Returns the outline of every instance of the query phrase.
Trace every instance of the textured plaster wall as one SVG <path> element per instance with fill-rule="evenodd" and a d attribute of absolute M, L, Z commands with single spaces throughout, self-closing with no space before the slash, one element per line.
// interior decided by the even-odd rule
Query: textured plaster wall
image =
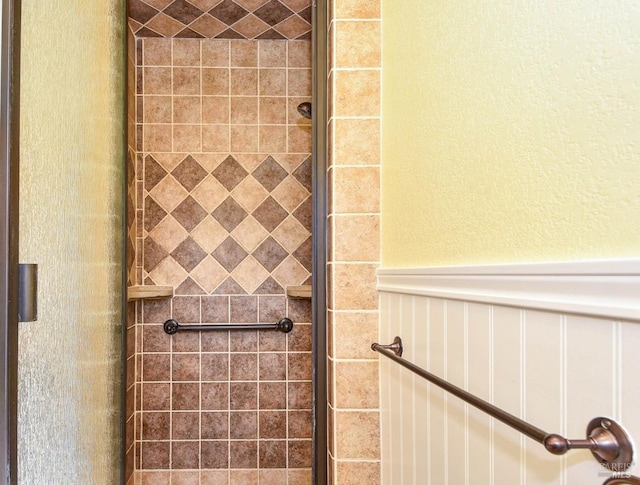
<path fill-rule="evenodd" d="M 634 0 L 577 2 L 570 1 L 502 2 L 488 1 L 434 2 L 383 0 L 383 67 L 382 264 L 388 267 L 620 257 L 640 254 L 640 198 L 637 191 L 640 178 L 640 9 Z"/>

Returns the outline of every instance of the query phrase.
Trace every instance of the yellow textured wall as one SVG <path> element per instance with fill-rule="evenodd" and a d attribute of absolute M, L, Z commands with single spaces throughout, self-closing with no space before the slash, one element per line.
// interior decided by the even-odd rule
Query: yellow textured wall
<path fill-rule="evenodd" d="M 40 0 L 22 4 L 20 191 L 20 260 L 39 264 L 38 322 L 20 324 L 19 357 L 18 484 L 113 484 L 119 481 L 121 338 L 121 306 L 123 143 L 124 10 L 122 0 L 87 1 L 75 0 Z"/>
<path fill-rule="evenodd" d="M 575 2 L 566 0 L 539 0 L 534 2 L 383 0 L 383 61 L 382 264 L 387 267 L 395 267 L 620 257 L 640 255 L 640 11 L 636 0 Z"/>

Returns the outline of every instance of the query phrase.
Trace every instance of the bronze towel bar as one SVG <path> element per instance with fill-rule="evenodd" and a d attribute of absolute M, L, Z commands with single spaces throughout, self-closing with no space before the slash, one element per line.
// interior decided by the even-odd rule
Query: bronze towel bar
<path fill-rule="evenodd" d="M 293 328 L 293 323 L 291 319 L 285 317 L 273 324 L 225 324 L 203 325 L 181 325 L 176 320 L 172 319 L 167 320 L 164 324 L 164 331 L 168 334 L 172 335 L 179 331 L 213 331 L 236 330 L 277 330 L 284 333 L 290 332 Z"/>
<path fill-rule="evenodd" d="M 630 438 L 621 426 L 609 418 L 599 417 L 593 419 L 587 427 L 587 439 L 567 439 L 557 434 L 550 434 L 446 381 L 402 358 L 403 345 L 400 337 L 396 337 L 391 345 L 381 345 L 375 342 L 371 346 L 372 350 L 376 351 L 443 389 L 541 444 L 552 454 L 561 455 L 572 449 L 589 449 L 595 458 L 608 470 L 616 474 L 623 472 L 631 466 L 633 459 L 633 446 Z M 608 482 L 613 483 L 639 483 L 637 482 Z"/>

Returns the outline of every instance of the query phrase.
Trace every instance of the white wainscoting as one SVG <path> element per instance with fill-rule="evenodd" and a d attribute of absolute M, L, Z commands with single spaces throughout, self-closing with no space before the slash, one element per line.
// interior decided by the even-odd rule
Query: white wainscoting
<path fill-rule="evenodd" d="M 380 343 L 391 343 L 396 334 L 403 338 L 405 351 L 403 357 L 544 430 L 571 438 L 585 438 L 585 427 L 594 416 L 614 418 L 640 444 L 640 260 L 450 268 L 386 269 L 378 271 L 378 288 L 380 292 Z M 425 381 L 390 360 L 380 356 L 382 485 L 505 485 L 524 484 L 601 485 L 608 476 L 588 451 L 577 450 L 560 457 L 547 453 L 542 446 Z M 635 467 L 635 474 L 640 476 L 640 467 Z"/>

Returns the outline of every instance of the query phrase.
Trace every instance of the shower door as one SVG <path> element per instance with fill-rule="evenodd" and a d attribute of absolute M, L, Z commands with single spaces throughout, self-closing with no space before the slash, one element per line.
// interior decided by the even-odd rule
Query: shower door
<path fill-rule="evenodd" d="M 122 272 L 124 145 L 124 47 L 124 12 L 122 0 L 92 2 L 48 0 L 22 3 L 20 25 L 20 95 L 11 100 L 21 116 L 5 124 L 8 96 L 5 17 L 10 5 L 20 5 L 19 1 L 3 0 L 3 145 L 1 211 L 3 229 L 0 241 L 2 264 L 3 319 L 2 324 L 3 380 L 2 452 L 13 449 L 11 477 L 1 476 L 2 483 L 35 484 L 54 483 L 77 484 L 111 484 L 120 482 L 122 338 L 123 279 Z M 17 253 L 21 262 L 38 264 L 38 321 L 15 323 L 17 313 L 11 292 L 15 292 Z M 14 135 L 19 131 L 20 175 L 10 180 L 6 137 L 9 127 Z M 17 425 L 13 416 L 17 396 Z M 15 167 L 16 146 L 12 146 Z M 18 245 L 16 226 L 21 236 Z"/>

